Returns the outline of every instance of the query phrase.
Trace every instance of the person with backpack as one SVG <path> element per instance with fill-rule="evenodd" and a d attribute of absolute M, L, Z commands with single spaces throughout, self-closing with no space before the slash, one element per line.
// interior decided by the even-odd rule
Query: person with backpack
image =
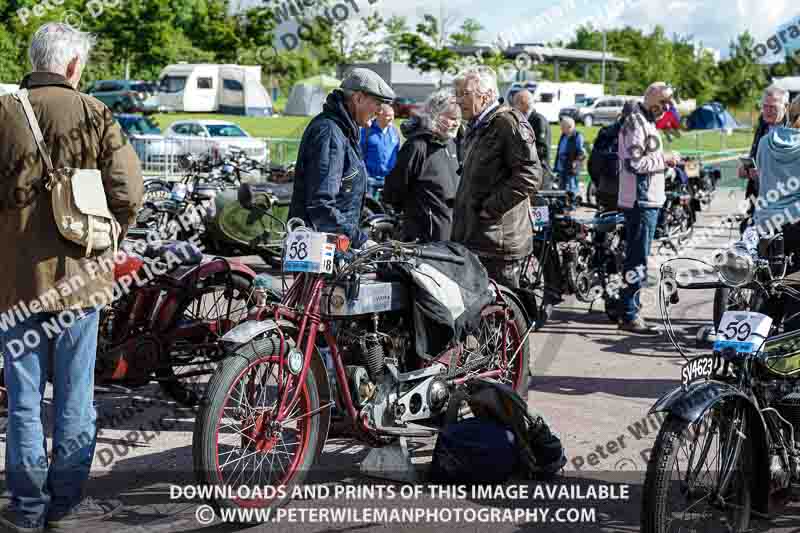
<path fill-rule="evenodd" d="M 623 113 L 615 122 L 600 129 L 593 144 L 588 161 L 587 168 L 591 181 L 594 186 L 596 193 L 598 208 L 600 212 L 617 210 L 617 199 L 619 191 L 619 166 L 618 147 L 619 133 L 625 118 L 631 111 L 633 107 L 633 102 L 627 102 L 623 108 Z"/>
<path fill-rule="evenodd" d="M 420 115 L 411 118 L 400 127 L 406 140 L 399 152 L 396 165 L 386 178 L 382 199 L 405 214 L 402 240 L 407 241 L 433 242 L 450 240 L 452 228 L 453 206 L 459 183 L 457 150 L 454 140 L 459 129 L 461 113 L 451 90 L 440 90 L 429 97 Z"/>
<path fill-rule="evenodd" d="M 620 166 L 618 204 L 625 212 L 626 251 L 624 265 L 624 278 L 625 286 L 622 291 L 620 329 L 639 334 L 659 334 L 657 327 L 649 324 L 640 316 L 638 299 L 642 284 L 647 278 L 647 261 L 654 236 L 659 213 L 665 201 L 665 173 L 667 168 L 676 166 L 680 159 L 674 154 L 665 154 L 660 136 L 655 123 L 667 111 L 672 100 L 672 89 L 663 82 L 657 82 L 650 85 L 645 92 L 643 103 L 637 103 L 625 119 L 619 133 L 618 150 Z"/>

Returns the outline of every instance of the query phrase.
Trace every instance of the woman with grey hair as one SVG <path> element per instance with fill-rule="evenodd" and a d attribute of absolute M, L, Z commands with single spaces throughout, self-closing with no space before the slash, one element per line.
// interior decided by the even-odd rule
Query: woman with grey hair
<path fill-rule="evenodd" d="M 457 134 L 461 118 L 459 108 L 451 91 L 442 89 L 429 97 L 419 115 L 412 118 L 400 127 L 407 140 L 400 150 L 395 167 L 386 178 L 383 194 L 384 201 L 405 213 L 402 239 L 408 241 L 432 242 L 449 240 L 451 235 L 454 201 L 459 184 L 457 150 L 454 140 Z"/>

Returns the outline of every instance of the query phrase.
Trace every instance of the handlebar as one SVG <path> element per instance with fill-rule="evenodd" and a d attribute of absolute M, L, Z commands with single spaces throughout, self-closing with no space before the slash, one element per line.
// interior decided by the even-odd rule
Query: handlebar
<path fill-rule="evenodd" d="M 246 209 L 251 210 L 257 207 L 266 210 L 271 210 L 276 201 L 276 197 L 271 193 L 271 189 L 269 185 L 244 183 L 239 188 L 237 194 L 237 198 L 240 204 Z"/>

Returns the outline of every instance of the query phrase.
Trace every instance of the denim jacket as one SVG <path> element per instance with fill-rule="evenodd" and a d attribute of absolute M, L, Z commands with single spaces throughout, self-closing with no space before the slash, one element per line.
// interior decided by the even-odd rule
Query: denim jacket
<path fill-rule="evenodd" d="M 360 147 L 360 130 L 346 109 L 342 92 L 337 89 L 328 95 L 323 111 L 313 119 L 304 132 L 298 152 L 293 193 L 288 217 L 299 217 L 317 231 L 347 235 L 355 247 L 360 247 L 367 239 L 367 235 L 358 227 L 367 184 L 367 174 Z"/>

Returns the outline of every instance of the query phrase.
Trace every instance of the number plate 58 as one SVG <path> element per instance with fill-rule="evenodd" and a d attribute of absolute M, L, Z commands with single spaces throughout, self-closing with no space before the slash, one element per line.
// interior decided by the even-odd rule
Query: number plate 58
<path fill-rule="evenodd" d="M 319 233 L 304 231 L 290 233 L 287 238 L 283 266 L 283 270 L 289 272 L 331 273 L 333 269 L 334 252 L 336 248 L 335 244 L 329 242 L 329 235 L 325 233 Z"/>

